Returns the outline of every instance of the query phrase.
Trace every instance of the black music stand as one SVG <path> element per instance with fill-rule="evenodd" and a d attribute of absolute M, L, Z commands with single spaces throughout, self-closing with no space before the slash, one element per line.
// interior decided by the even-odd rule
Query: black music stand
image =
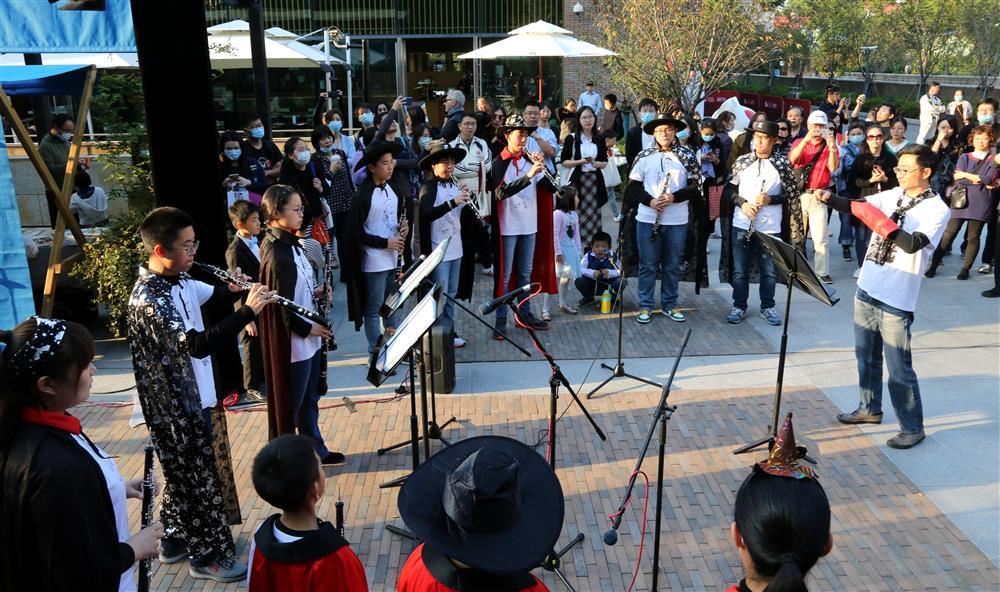
<path fill-rule="evenodd" d="M 622 218 L 622 223 L 619 228 L 617 247 L 615 254 L 618 259 L 617 265 L 612 258 L 612 265 L 619 271 L 621 280 L 619 288 L 616 294 L 616 304 L 618 308 L 617 356 L 615 365 L 612 367 L 602 362 L 600 367 L 611 371 L 611 375 L 585 395 L 589 399 L 602 388 L 616 378 L 624 377 L 659 388 L 663 388 L 661 384 L 626 372 L 624 366 L 622 354 L 624 295 L 627 285 L 627 278 L 624 270 L 622 250 L 625 235 L 624 230 L 631 212 L 626 202 Z"/>
<path fill-rule="evenodd" d="M 780 239 L 762 232 L 755 232 L 752 236 L 756 238 L 772 260 L 775 266 L 776 275 L 785 277 L 787 282 L 787 293 L 783 328 L 780 346 L 777 379 L 773 403 L 773 411 L 769 434 L 765 437 L 734 450 L 734 455 L 750 452 L 766 444 L 771 448 L 775 442 L 780 424 L 780 409 L 782 394 L 784 369 L 787 352 L 788 330 L 792 300 L 793 285 L 828 306 L 834 306 L 840 299 L 835 296 L 836 291 L 822 283 L 808 263 L 802 253 Z M 806 455 L 807 460 L 814 462 Z"/>

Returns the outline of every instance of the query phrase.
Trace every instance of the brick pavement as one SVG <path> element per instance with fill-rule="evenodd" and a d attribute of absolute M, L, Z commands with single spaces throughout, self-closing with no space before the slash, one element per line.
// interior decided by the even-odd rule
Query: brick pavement
<path fill-rule="evenodd" d="M 623 325 L 623 357 L 673 357 L 688 327 L 696 328 L 686 350 L 687 356 L 710 355 L 733 355 L 775 353 L 773 349 L 748 322 L 732 326 L 724 320 L 731 306 L 713 290 L 703 290 L 699 296 L 695 294 L 693 283 L 684 282 L 680 284 L 678 307 L 689 316 L 686 323 L 676 323 L 656 313 L 651 324 L 640 325 L 635 319 L 638 313 L 637 279 L 630 278 L 624 297 L 625 309 Z M 538 333 L 541 340 L 557 359 L 615 358 L 617 341 L 617 314 L 602 314 L 593 306 L 579 307 L 581 314 L 573 316 L 558 312 L 558 297 L 554 295 L 549 298 L 553 317 L 550 330 Z M 456 310 L 456 331 L 468 341 L 467 346 L 456 351 L 456 362 L 508 361 L 527 359 L 509 344 L 492 339 L 490 331 L 461 310 Z M 472 302 L 477 306 L 491 297 L 492 277 L 478 275 Z M 513 328 L 513 319 L 509 318 L 508 327 L 512 338 L 525 348 L 532 348 L 526 331 Z M 541 297 L 532 299 L 532 310 L 536 316 L 541 316 Z M 574 306 L 581 295 L 573 288 L 572 299 Z M 492 324 L 494 318 L 491 314 L 487 319 Z"/>
<path fill-rule="evenodd" d="M 786 387 L 785 409 L 796 411 L 796 436 L 810 439 L 819 458 L 818 472 L 833 506 L 834 551 L 811 571 L 809 583 L 812 590 L 996 590 L 1000 584 L 998 569 L 857 429 L 832 422 L 837 409 L 817 389 Z M 733 497 L 750 464 L 761 455 L 733 457 L 731 448 L 762 435 L 771 410 L 768 390 L 676 391 L 670 401 L 680 407 L 668 424 L 661 582 L 673 590 L 720 590 L 740 579 L 739 559 L 728 538 Z M 627 590 L 639 544 L 641 516 L 640 496 L 626 513 L 618 546 L 605 547 L 600 538 L 609 525 L 606 516 L 617 507 L 625 481 L 636 460 L 658 393 L 650 389 L 591 400 L 587 405 L 609 436 L 602 444 L 574 405 L 558 425 L 559 474 L 568 504 L 561 543 L 582 531 L 588 539 L 564 558 L 567 575 L 579 591 Z M 407 472 L 409 455 L 402 451 L 378 457 L 374 450 L 405 437 L 408 420 L 406 401 L 360 406 L 353 416 L 342 407 L 322 412 L 321 426 L 332 448 L 347 451 L 348 464 L 330 470 L 326 495 L 318 511 L 332 521 L 335 500 L 341 495 L 346 504 L 347 536 L 364 564 L 372 591 L 393 591 L 398 570 L 413 545 L 384 531 L 385 524 L 398 522 L 395 490 L 379 490 L 377 484 Z M 438 405 L 441 416 L 455 414 L 464 419 L 460 428 L 448 431 L 454 438 L 497 433 L 534 443 L 546 424 L 547 396 L 440 396 Z M 266 417 L 262 412 L 229 415 L 229 432 L 245 524 L 234 529 L 239 552 L 245 557 L 252 530 L 273 510 L 254 494 L 249 476 L 251 460 L 266 438 Z M 140 475 L 145 428 L 127 429 L 128 408 L 88 407 L 77 410 L 91 438 L 117 457 L 124 476 Z M 153 579 L 155 590 L 239 590 L 243 585 L 218 585 L 192 580 L 183 564 L 158 567 Z M 648 533 L 636 590 L 649 590 L 652 535 Z M 550 574 L 538 571 L 552 590 L 563 589 Z M 139 504 L 129 504 L 131 523 L 138 525 Z M 644 465 L 653 480 L 656 462 L 651 457 Z M 651 501 L 648 529 L 654 524 Z M 560 409 L 571 400 L 563 396 Z"/>

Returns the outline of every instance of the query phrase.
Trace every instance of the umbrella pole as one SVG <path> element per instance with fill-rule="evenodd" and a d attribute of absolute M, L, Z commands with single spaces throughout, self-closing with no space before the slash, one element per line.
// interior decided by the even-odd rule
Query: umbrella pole
<path fill-rule="evenodd" d="M 543 100 L 542 95 L 542 89 L 543 85 L 542 78 L 542 68 L 543 70 L 542 58 L 543 57 L 539 56 L 538 61 L 538 65 L 539 69 L 538 74 L 538 101 L 540 102 Z"/>

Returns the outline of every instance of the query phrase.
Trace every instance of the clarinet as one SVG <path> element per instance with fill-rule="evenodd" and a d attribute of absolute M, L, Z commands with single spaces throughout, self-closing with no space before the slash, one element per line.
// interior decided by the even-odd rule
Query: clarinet
<path fill-rule="evenodd" d="M 542 175 L 555 187 L 557 195 L 562 193 L 560 181 L 549 171 L 543 160 L 536 160 L 531 153 L 525 150 L 524 153 L 525 157 L 533 164 L 542 164 Z"/>
<path fill-rule="evenodd" d="M 748 245 L 750 244 L 752 237 L 755 232 L 755 225 L 757 217 L 756 215 L 754 218 L 750 220 L 747 233 L 744 238 L 744 242 Z M 760 193 L 764 191 L 764 181 L 762 181 Z M 756 205 L 756 197 L 754 197 L 755 202 L 754 205 Z"/>
<path fill-rule="evenodd" d="M 327 329 L 331 329 L 331 323 L 321 315 L 315 311 L 307 309 L 286 298 L 276 295 L 274 297 L 274 303 L 284 307 Z M 252 286 L 251 282 L 240 279 L 225 271 L 215 266 L 205 263 L 195 261 L 194 264 L 200 268 L 227 283 L 232 283 L 245 290 L 249 290 Z"/>
<path fill-rule="evenodd" d="M 342 500 L 338 500 L 335 504 L 335 527 L 338 533 L 343 537 L 345 533 L 344 506 L 344 502 Z"/>
<path fill-rule="evenodd" d="M 397 281 L 401 283 L 404 272 L 404 260 L 405 244 L 404 248 L 397 253 L 396 274 Z M 406 212 L 406 200 L 404 200 L 403 209 L 399 219 L 399 227 L 398 231 L 400 235 L 399 238 L 402 238 L 402 228 L 405 228 L 408 224 Z"/>
<path fill-rule="evenodd" d="M 152 524 L 154 508 L 153 500 L 154 494 L 154 460 L 153 455 L 154 447 L 148 444 L 145 448 L 144 471 L 142 483 L 141 522 L 141 529 L 147 528 Z M 152 558 L 145 558 L 139 562 L 137 592 L 149 592 L 152 574 Z"/>
<path fill-rule="evenodd" d="M 452 174 L 450 181 L 458 187 L 469 190 L 471 199 L 465 205 L 474 215 L 479 225 L 484 229 L 488 228 L 488 224 L 475 203 L 475 197 L 469 189 L 464 185 L 458 182 Z"/>

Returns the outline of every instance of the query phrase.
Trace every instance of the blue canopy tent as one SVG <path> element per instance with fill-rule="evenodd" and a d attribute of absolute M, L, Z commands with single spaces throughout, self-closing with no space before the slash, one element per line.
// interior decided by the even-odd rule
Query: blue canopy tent
<path fill-rule="evenodd" d="M 41 315 L 46 316 L 52 315 L 56 285 L 59 275 L 71 266 L 77 257 L 62 260 L 61 255 L 66 228 L 72 232 L 81 250 L 86 241 L 78 223 L 69 211 L 69 202 L 79 157 L 84 127 L 78 125 L 72 139 L 62 188 L 56 185 L 28 131 L 11 104 L 9 95 L 49 94 L 80 95 L 81 99 L 76 121 L 85 121 L 96 77 L 96 68 L 92 66 L 11 66 L 0 68 L 0 113 L 11 127 L 44 184 L 46 190 L 57 196 L 56 202 L 59 212 L 55 227 L 44 291 Z M 34 305 L 18 210 L 5 143 L 0 133 L 0 328 L 10 328 L 34 313 Z"/>

